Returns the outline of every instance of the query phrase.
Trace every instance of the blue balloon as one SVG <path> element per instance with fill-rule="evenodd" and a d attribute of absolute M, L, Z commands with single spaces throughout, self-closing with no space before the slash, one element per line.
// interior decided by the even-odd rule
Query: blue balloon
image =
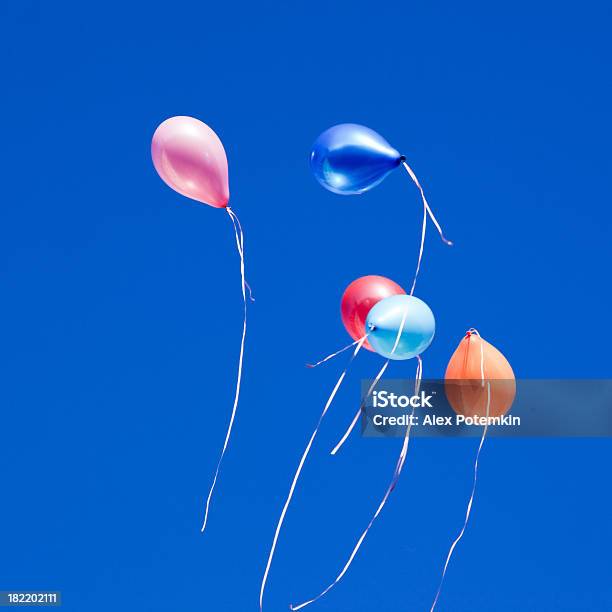
<path fill-rule="evenodd" d="M 393 170 L 398 167 L 405 158 L 396 150 L 378 133 L 364 126 L 356 124 L 339 124 L 328 129 L 319 136 L 313 145 L 310 158 L 311 170 L 318 181 L 327 189 L 338 194 L 349 195 L 362 193 L 377 185 Z"/>
<path fill-rule="evenodd" d="M 396 360 L 405 360 L 410 359 L 422 353 L 432 342 L 435 331 L 435 317 L 427 304 L 418 298 L 407 295 L 393 295 L 382 300 L 373 306 L 366 319 L 366 329 L 369 333 L 368 341 L 377 353 L 386 358 Z M 403 319 L 404 323 L 399 341 L 394 349 Z"/>

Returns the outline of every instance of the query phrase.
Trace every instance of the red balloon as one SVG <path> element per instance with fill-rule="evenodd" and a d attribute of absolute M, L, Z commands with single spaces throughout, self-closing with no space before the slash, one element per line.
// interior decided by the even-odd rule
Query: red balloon
<path fill-rule="evenodd" d="M 368 313 L 373 306 L 383 299 L 395 295 L 406 294 L 403 288 L 393 281 L 385 277 L 374 275 L 368 275 L 355 280 L 346 288 L 341 301 L 341 314 L 343 323 L 350 336 L 356 341 L 366 335 L 365 324 Z M 362 344 L 366 349 L 375 352 L 367 340 Z"/>

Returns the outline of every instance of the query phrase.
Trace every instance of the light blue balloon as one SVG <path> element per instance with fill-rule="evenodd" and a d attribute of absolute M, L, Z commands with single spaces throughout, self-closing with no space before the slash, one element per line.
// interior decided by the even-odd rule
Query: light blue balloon
<path fill-rule="evenodd" d="M 382 300 L 372 307 L 366 319 L 366 329 L 369 333 L 368 341 L 377 353 L 386 358 L 396 360 L 405 360 L 410 359 L 422 353 L 432 342 L 435 332 L 435 317 L 427 304 L 418 298 L 407 295 L 393 295 Z M 393 351 L 403 319 L 403 329 L 398 344 Z"/>
<path fill-rule="evenodd" d="M 398 167 L 405 158 L 386 141 L 380 134 L 362 125 L 346 123 L 334 126 L 323 132 L 317 139 L 313 145 L 310 158 L 311 169 L 316 179 L 327 189 L 337 194 L 350 195 L 363 193 L 377 185 L 393 170 Z"/>

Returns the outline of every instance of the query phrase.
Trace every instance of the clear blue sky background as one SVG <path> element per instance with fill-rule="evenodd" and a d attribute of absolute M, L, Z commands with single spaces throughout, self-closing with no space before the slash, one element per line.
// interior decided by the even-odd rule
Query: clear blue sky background
<path fill-rule="evenodd" d="M 339 299 L 347 283 L 364 274 L 384 274 L 408 286 L 417 254 L 421 208 L 407 175 L 397 172 L 365 197 L 341 198 L 325 191 L 311 178 L 306 159 L 317 133 L 337 122 L 360 122 L 377 130 L 406 155 L 425 185 L 435 210 L 456 247 L 448 250 L 431 232 L 418 293 L 437 316 L 437 337 L 425 356 L 425 376 L 439 376 L 465 329 L 474 325 L 507 355 L 519 377 L 609 377 L 610 367 L 611 146 L 610 7 L 608 2 L 376 2 L 119 2 L 51 3 L 22 0 L 0 6 L 2 85 L 2 204 L 0 214 L 2 407 L 0 414 L 0 589 L 61 589 L 67 611 L 256 611 L 258 588 L 274 526 L 299 455 L 345 358 L 311 372 L 302 365 L 347 343 L 339 314 Z M 492 440 L 486 444 L 472 522 L 449 571 L 440 609 L 459 612 L 610 610 L 610 440 Z M 469 492 L 475 440 L 415 440 L 400 485 L 343 583 L 315 608 L 322 611 L 361 612 L 429 609 L 447 547 L 460 526 Z M 266 610 L 274 612 L 316 593 L 336 573 L 388 484 L 400 442 L 353 439 L 335 459 L 327 452 L 356 408 L 360 380 L 378 370 L 381 359 L 369 353 L 360 357 L 325 424 L 291 508 L 270 578 Z M 248 275 L 257 299 L 251 310 L 240 413 L 205 537 L 199 534 L 203 503 L 231 407 L 241 323 L 238 259 L 227 214 L 180 198 L 158 179 L 150 161 L 150 138 L 158 122 L 177 113 L 197 116 L 216 129 L 228 151 L 233 205 L 246 230 Z M 393 364 L 390 376 L 412 376 L 413 362 Z"/>

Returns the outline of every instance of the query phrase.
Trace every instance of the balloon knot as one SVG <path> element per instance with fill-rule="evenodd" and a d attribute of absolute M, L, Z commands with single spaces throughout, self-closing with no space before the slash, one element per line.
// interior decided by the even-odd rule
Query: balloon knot
<path fill-rule="evenodd" d="M 401 154 L 399 159 L 400 163 L 401 163 L 405 162 L 407 158 L 405 157 L 407 156 L 402 155 Z"/>
<path fill-rule="evenodd" d="M 471 337 L 472 333 L 472 332 L 468 330 L 466 334 L 466 338 L 470 339 L 469 338 Z"/>

